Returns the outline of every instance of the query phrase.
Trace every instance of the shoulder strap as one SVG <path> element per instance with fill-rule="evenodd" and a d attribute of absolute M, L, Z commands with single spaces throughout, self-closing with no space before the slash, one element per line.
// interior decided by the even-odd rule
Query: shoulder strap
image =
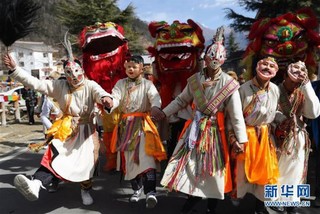
<path fill-rule="evenodd" d="M 190 83 L 191 88 L 194 93 L 194 100 L 196 103 L 199 109 L 201 110 L 206 108 L 206 103 L 208 102 L 205 96 L 203 88 L 200 82 L 199 75 L 199 73 L 197 73 L 188 78 L 189 85 Z"/>
<path fill-rule="evenodd" d="M 221 104 L 235 91 L 240 87 L 239 83 L 236 80 L 232 79 L 227 82 L 215 95 L 210 101 L 208 101 L 204 94 L 204 91 L 199 79 L 199 75 L 198 73 L 191 76 L 188 80 L 188 81 L 194 93 L 194 99 L 198 106 L 199 110 L 208 115 L 214 115 L 218 110 Z"/>
<path fill-rule="evenodd" d="M 239 84 L 236 80 L 232 79 L 228 81 L 216 94 L 207 104 L 205 111 L 206 114 L 211 115 L 215 115 L 219 108 L 222 103 L 238 89 L 239 89 L 240 85 Z"/>

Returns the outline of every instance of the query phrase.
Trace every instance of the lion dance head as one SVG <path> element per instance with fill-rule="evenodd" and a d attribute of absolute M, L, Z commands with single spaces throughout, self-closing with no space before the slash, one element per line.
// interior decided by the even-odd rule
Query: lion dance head
<path fill-rule="evenodd" d="M 247 71 L 246 74 L 246 79 L 251 79 L 253 75 L 253 71 L 252 68 L 255 68 L 255 64 L 258 60 L 269 56 L 275 58 L 279 67 L 279 71 L 274 79 L 274 82 L 280 82 L 283 78 L 283 73 L 287 70 L 287 66 L 291 63 L 299 61 L 305 62 L 307 67 L 309 76 L 310 76 L 316 71 L 318 58 L 317 55 L 318 47 L 320 44 L 320 36 L 315 30 L 318 25 L 317 19 L 311 9 L 302 9 L 294 13 L 290 12 L 274 18 L 263 18 L 254 23 L 251 29 L 248 37 L 250 42 L 246 50 L 244 59 L 242 63 L 245 65 Z"/>
<path fill-rule="evenodd" d="M 200 55 L 204 48 L 204 43 L 205 41 L 202 33 L 202 29 L 192 20 L 190 19 L 185 23 L 181 23 L 178 21 L 174 21 L 171 25 L 164 21 L 156 22 L 151 22 L 149 25 L 149 31 L 151 35 L 155 40 L 154 46 L 147 48 L 150 54 L 155 57 L 155 68 L 157 72 L 158 79 L 161 85 L 160 90 L 161 99 L 164 107 L 171 102 L 174 88 L 177 83 L 180 83 L 182 88 L 185 87 L 188 78 L 198 70 L 199 66 L 199 61 Z"/>
<path fill-rule="evenodd" d="M 112 22 L 100 23 L 98 22 L 93 25 L 84 27 L 79 36 L 80 45 L 83 53 L 83 67 L 88 78 L 95 81 L 103 88 L 108 92 L 110 92 L 115 84 L 118 80 L 125 77 L 124 62 L 128 53 L 128 42 L 124 36 L 124 32 L 123 27 Z"/>

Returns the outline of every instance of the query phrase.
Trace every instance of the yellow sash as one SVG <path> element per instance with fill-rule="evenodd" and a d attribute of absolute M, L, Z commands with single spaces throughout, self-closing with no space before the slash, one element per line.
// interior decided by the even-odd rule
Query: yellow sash
<path fill-rule="evenodd" d="M 275 148 L 272 143 L 271 139 L 269 139 L 268 128 L 267 124 L 260 127 L 261 132 L 260 143 L 255 129 L 256 128 L 247 126 L 247 133 L 249 142 L 246 144 L 245 153 L 245 170 L 246 176 L 249 182 L 250 183 L 262 185 L 271 184 L 276 184 L 278 180 L 279 176 L 278 162 L 276 154 Z"/>

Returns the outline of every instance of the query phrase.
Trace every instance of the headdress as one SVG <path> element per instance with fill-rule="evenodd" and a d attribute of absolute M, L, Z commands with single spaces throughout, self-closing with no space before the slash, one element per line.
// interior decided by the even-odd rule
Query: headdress
<path fill-rule="evenodd" d="M 64 41 L 62 43 L 66 50 L 67 54 L 67 59 L 68 57 L 67 61 L 74 61 L 74 59 L 72 49 L 71 43 L 68 38 L 68 31 L 67 31 L 64 36 Z"/>

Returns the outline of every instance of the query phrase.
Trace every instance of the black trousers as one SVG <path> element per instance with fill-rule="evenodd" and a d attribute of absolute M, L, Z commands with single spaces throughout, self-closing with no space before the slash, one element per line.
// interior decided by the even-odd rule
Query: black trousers
<path fill-rule="evenodd" d="M 178 139 L 180 135 L 186 121 L 187 120 L 181 119 L 177 122 L 171 123 L 169 125 L 169 138 L 167 142 L 167 154 L 168 160 L 169 160 L 173 153 L 177 143 L 179 139 Z"/>
<path fill-rule="evenodd" d="M 30 123 L 34 124 L 35 123 L 34 116 L 34 107 L 36 106 L 32 105 L 26 103 L 27 110 L 29 122 Z"/>
<path fill-rule="evenodd" d="M 200 197 L 189 195 L 187 200 L 184 205 L 181 211 L 182 214 L 189 213 L 190 213 L 193 208 L 194 208 L 196 204 L 202 200 L 202 198 Z M 212 198 L 208 198 L 207 201 L 207 213 L 215 213 L 215 209 L 216 209 L 218 202 L 219 199 Z"/>
<path fill-rule="evenodd" d="M 43 186 L 48 187 L 51 183 L 56 182 L 60 180 L 49 170 L 45 167 L 44 166 L 40 166 L 33 176 L 34 179 L 37 179 L 41 181 Z"/>
<path fill-rule="evenodd" d="M 156 170 L 154 169 L 150 169 L 152 170 L 148 170 L 148 171 L 138 175 L 135 179 L 130 180 L 130 182 L 134 191 L 138 190 L 142 188 L 143 185 L 144 189 L 144 193 L 146 194 L 150 192 L 156 192 Z"/>
<path fill-rule="evenodd" d="M 47 187 L 52 183 L 59 182 L 60 179 L 55 176 L 50 170 L 45 167 L 41 165 L 35 173 L 34 172 L 33 178 L 41 181 L 43 186 Z M 83 181 L 80 184 L 82 189 L 88 190 L 92 188 L 92 182 L 90 178 L 89 180 Z M 54 146 L 51 146 L 50 144 L 53 154 L 53 160 L 58 153 Z"/>

